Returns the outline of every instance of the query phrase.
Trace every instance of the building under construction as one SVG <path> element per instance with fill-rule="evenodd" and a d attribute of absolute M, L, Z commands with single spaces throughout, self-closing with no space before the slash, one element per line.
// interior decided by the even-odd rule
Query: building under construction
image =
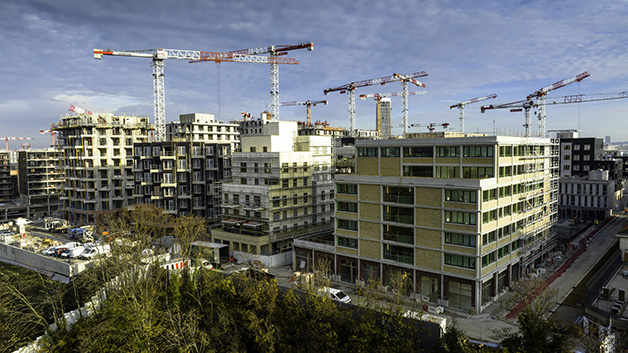
<path fill-rule="evenodd" d="M 147 142 L 152 129 L 147 117 L 125 116 L 115 116 L 111 114 L 88 114 L 62 117 L 52 128 L 58 133 L 58 145 L 62 152 L 61 161 L 63 174 L 65 181 L 62 187 L 62 209 L 63 217 L 76 224 L 93 224 L 100 212 L 123 208 L 133 203 L 133 144 L 139 142 Z"/>
<path fill-rule="evenodd" d="M 61 166 L 61 152 L 53 147 L 47 149 L 18 151 L 18 162 L 19 190 L 23 203 L 29 206 L 29 216 L 34 216 L 40 218 L 48 216 L 58 216 L 60 211 L 60 201 L 61 189 L 63 182 Z"/>

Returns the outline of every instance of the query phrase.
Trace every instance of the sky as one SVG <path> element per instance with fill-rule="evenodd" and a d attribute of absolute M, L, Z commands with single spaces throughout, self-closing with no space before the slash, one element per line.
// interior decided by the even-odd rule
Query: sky
<path fill-rule="evenodd" d="M 314 42 L 314 51 L 296 50 L 287 53 L 298 60 L 300 65 L 279 65 L 279 102 L 328 99 L 329 104 L 312 107 L 313 120 L 328 121 L 333 126 L 349 127 L 347 95 L 333 92 L 325 97 L 322 90 L 357 81 L 424 71 L 429 75 L 419 79 L 427 88 L 409 87 L 413 90 L 427 90 L 429 94 L 409 96 L 409 124 L 449 123 L 457 132 L 460 112 L 449 105 L 476 97 L 497 94 L 496 98 L 465 107 L 465 132 L 523 133 L 524 114 L 501 109 L 480 113 L 481 105 L 514 102 L 542 87 L 586 71 L 591 77 L 551 92 L 548 96 L 628 92 L 628 1 L 452 1 L 444 0 L 424 1 L 318 0 L 314 1 L 186 0 L 173 1 L 159 0 L 108 1 L 76 0 L 0 0 L 0 137 L 33 137 L 32 141 L 10 141 L 10 149 L 19 149 L 24 142 L 37 149 L 51 145 L 51 135 L 39 133 L 68 113 L 70 103 L 94 112 L 148 116 L 153 122 L 153 93 L 151 59 L 105 56 L 100 60 L 93 59 L 93 49 L 135 50 L 161 48 L 225 52 L 240 49 Z M 165 60 L 166 122 L 177 121 L 180 114 L 211 113 L 224 122 L 239 119 L 243 111 L 258 117 L 270 104 L 270 69 L 268 64 L 195 62 Z M 581 129 L 581 136 L 611 137 L 613 142 L 628 141 L 628 99 L 547 106 L 547 129 Z M 375 101 L 356 99 L 356 127 L 375 130 Z M 281 106 L 279 120 L 306 120 L 305 106 Z M 400 92 L 402 83 L 394 82 L 382 85 L 358 88 L 356 94 Z M 401 96 L 392 98 L 393 125 L 401 125 Z M 407 130 L 411 132 L 428 131 L 421 127 Z M 533 115 L 532 131 L 538 126 Z M 392 133 L 402 133 L 397 126 Z"/>

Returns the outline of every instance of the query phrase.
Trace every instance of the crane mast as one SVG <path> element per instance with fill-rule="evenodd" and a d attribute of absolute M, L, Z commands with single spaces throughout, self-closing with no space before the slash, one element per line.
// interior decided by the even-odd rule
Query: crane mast
<path fill-rule="evenodd" d="M 322 92 L 327 95 L 332 92 L 339 91 L 340 94 L 347 93 L 348 97 L 348 105 L 350 132 L 355 137 L 355 91 L 357 88 L 375 85 L 377 84 L 384 85 L 384 84 L 396 81 L 408 81 L 418 86 L 425 87 L 425 85 L 414 78 L 428 76 L 426 72 L 422 71 L 406 75 L 400 75 L 395 73 L 390 76 L 353 82 L 332 88 L 326 89 Z M 405 135 L 405 128 L 404 133 Z"/>
<path fill-rule="evenodd" d="M 379 93 L 369 94 L 365 94 L 358 96 L 363 100 L 367 98 L 374 98 L 375 101 L 379 102 L 382 98 L 386 98 L 400 96 L 404 96 L 405 93 L 406 97 L 409 95 L 417 95 L 428 94 L 428 91 L 410 91 L 407 93 L 403 92 Z M 385 136 L 382 130 L 382 124 L 381 117 L 378 112 L 376 124 L 378 132 L 379 132 L 381 137 Z M 405 125 L 399 125 L 399 127 L 408 126 L 407 121 Z M 404 130 L 404 137 L 406 132 Z"/>
<path fill-rule="evenodd" d="M 464 109 L 467 104 L 470 104 L 485 100 L 490 99 L 496 98 L 498 96 L 495 94 L 491 94 L 491 95 L 480 97 L 474 98 L 457 103 L 459 104 L 452 105 L 451 104 L 450 109 L 458 108 L 460 112 L 460 132 L 464 134 Z"/>

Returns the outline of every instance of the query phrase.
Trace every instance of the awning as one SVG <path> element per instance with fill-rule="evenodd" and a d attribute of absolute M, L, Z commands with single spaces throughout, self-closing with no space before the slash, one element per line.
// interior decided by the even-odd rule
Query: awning
<path fill-rule="evenodd" d="M 253 228 L 259 227 L 263 225 L 262 223 L 254 222 L 245 222 L 247 223 L 243 223 L 243 225 L 244 227 Z"/>
<path fill-rule="evenodd" d="M 244 222 L 242 220 L 232 219 L 226 219 L 228 220 L 224 220 L 220 221 L 224 224 L 231 225 L 238 225 Z"/>

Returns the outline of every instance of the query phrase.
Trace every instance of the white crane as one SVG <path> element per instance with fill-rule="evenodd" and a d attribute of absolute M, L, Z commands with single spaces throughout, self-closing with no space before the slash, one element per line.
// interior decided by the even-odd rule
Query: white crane
<path fill-rule="evenodd" d="M 466 105 L 474 103 L 485 100 L 490 99 L 496 98 L 498 96 L 495 94 L 491 94 L 491 95 L 480 97 L 469 99 L 471 100 L 466 100 L 450 106 L 450 109 L 458 108 L 460 112 L 460 132 L 464 134 L 464 109 Z"/>
<path fill-rule="evenodd" d="M 392 92 L 390 93 L 381 93 L 365 94 L 358 96 L 363 100 L 367 98 L 374 98 L 375 101 L 379 102 L 382 98 L 395 97 L 400 95 L 403 97 L 405 92 Z M 389 129 L 383 128 L 382 130 L 382 124 L 381 117 L 379 114 L 377 118 L 377 124 L 376 122 L 378 132 L 380 133 L 380 137 L 388 137 Z M 428 94 L 428 91 L 411 91 L 406 93 L 406 97 L 409 95 L 417 95 Z M 408 126 L 407 121 L 407 117 L 404 125 L 398 125 L 401 127 Z M 406 112 L 407 110 L 407 99 L 406 101 Z M 406 131 L 404 130 L 403 134 L 405 135 Z M 383 129 L 387 132 L 382 131 Z"/>
<path fill-rule="evenodd" d="M 140 50 L 120 51 L 109 49 L 104 50 L 100 49 L 94 49 L 93 54 L 95 59 L 101 59 L 103 55 L 132 57 L 152 59 L 153 75 L 154 101 L 154 115 L 156 132 L 155 137 L 156 142 L 165 140 L 165 98 L 164 75 L 164 60 L 169 59 L 179 59 L 193 61 L 237 62 L 252 63 L 281 63 L 298 64 L 295 59 L 287 58 L 282 58 L 279 60 L 271 60 L 270 58 L 236 53 L 227 53 L 205 52 L 191 50 L 169 49 L 154 49 Z"/>
<path fill-rule="evenodd" d="M 582 94 L 548 98 L 544 99 L 542 103 L 531 99 L 527 100 L 523 100 L 497 105 L 482 106 L 481 111 L 483 114 L 486 110 L 495 109 L 510 109 L 511 112 L 517 112 L 526 111 L 526 122 L 523 127 L 526 127 L 526 136 L 529 136 L 529 111 L 533 108 L 540 108 L 541 104 L 548 105 L 578 103 L 618 99 L 628 98 L 628 91 L 623 92 L 613 93 L 589 94 Z"/>
<path fill-rule="evenodd" d="M 288 106 L 305 105 L 307 110 L 307 124 L 311 124 L 311 110 L 312 106 L 316 106 L 318 104 L 322 104 L 327 105 L 328 101 L 327 100 L 323 100 L 315 101 L 305 100 L 307 101 L 299 101 L 285 102 L 279 103 L 279 106 Z"/>
<path fill-rule="evenodd" d="M 348 105 L 350 132 L 355 137 L 355 90 L 360 87 L 372 86 L 378 84 L 383 85 L 390 82 L 399 81 L 403 82 L 404 91 L 407 92 L 407 82 L 411 82 L 416 85 L 421 87 L 425 87 L 425 85 L 414 78 L 428 76 L 426 72 L 422 71 L 406 75 L 402 75 L 395 73 L 391 76 L 383 77 L 375 79 L 365 80 L 353 82 L 336 87 L 326 89 L 323 91 L 326 96 L 331 92 L 337 91 L 348 94 Z M 404 111 L 407 114 L 407 94 L 404 98 L 404 100 L 406 107 Z M 407 124 L 407 115 L 405 116 L 404 123 L 405 127 Z M 404 127 L 404 136 L 406 132 L 406 128 Z"/>

